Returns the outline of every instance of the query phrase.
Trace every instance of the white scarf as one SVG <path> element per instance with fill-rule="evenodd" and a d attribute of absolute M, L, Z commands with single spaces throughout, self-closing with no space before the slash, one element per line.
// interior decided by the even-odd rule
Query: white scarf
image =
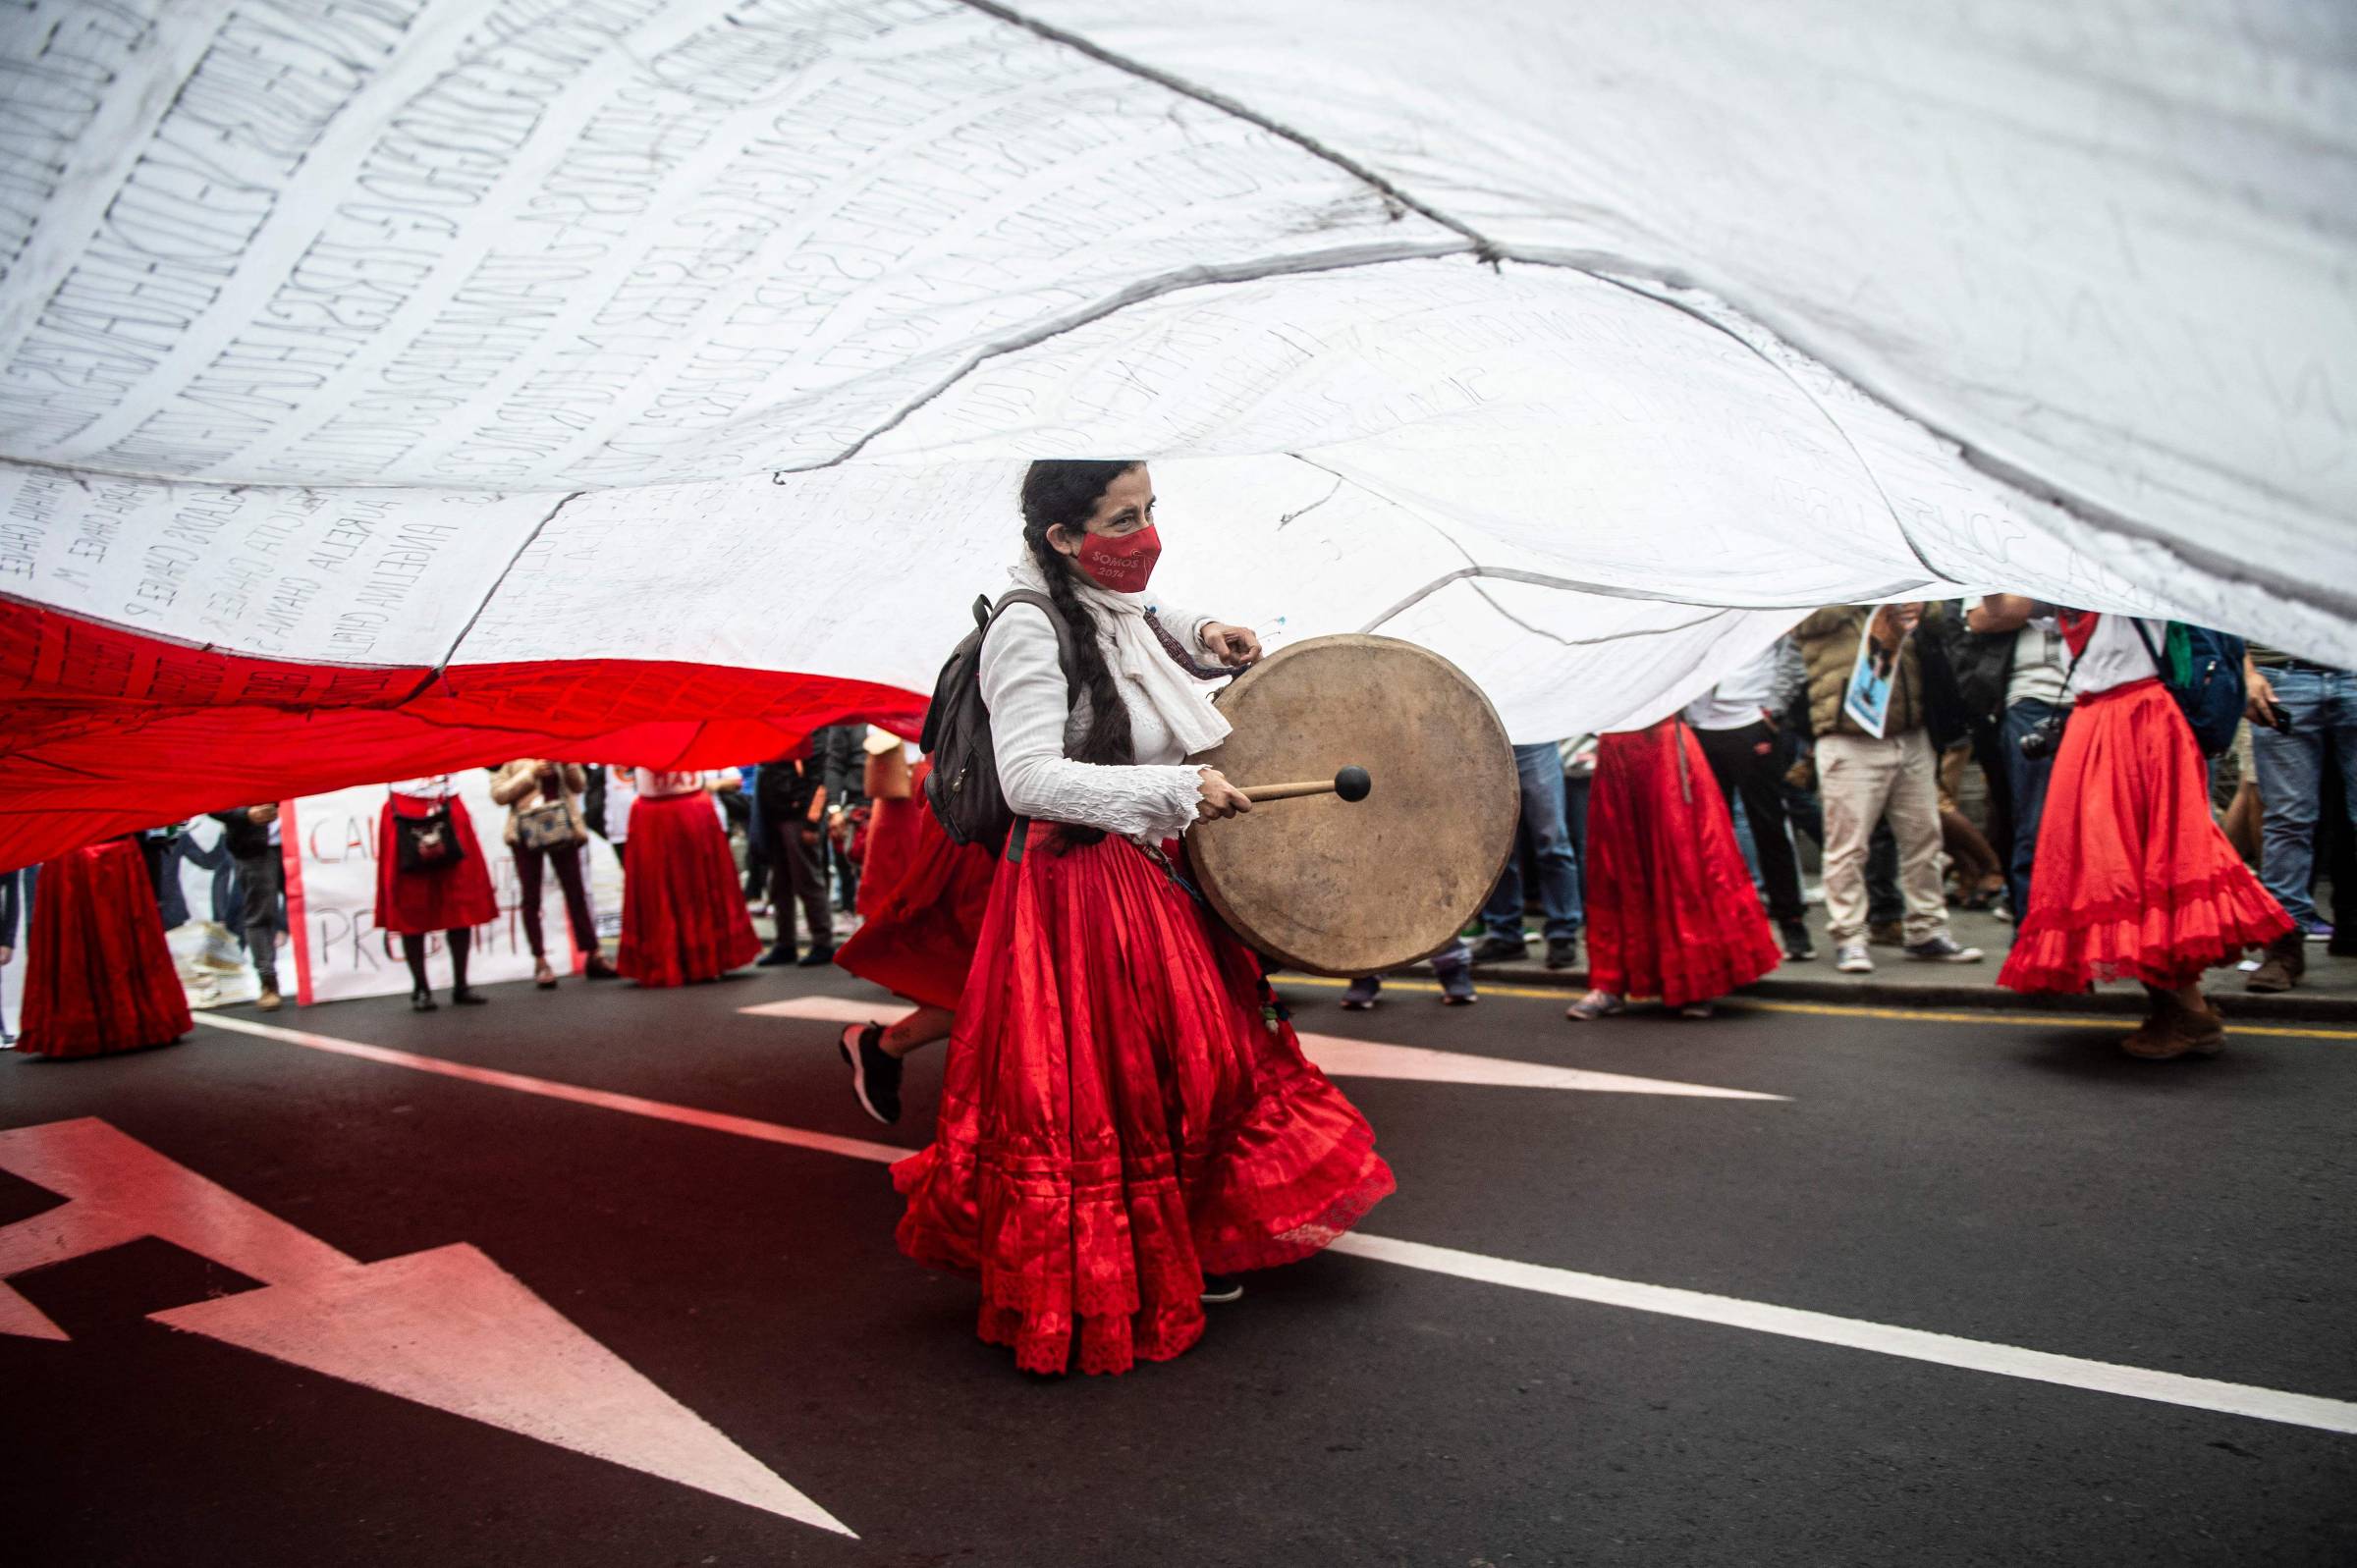
<path fill-rule="evenodd" d="M 1178 663 L 1161 643 L 1147 618 L 1147 599 L 1141 594 L 1110 591 L 1075 570 L 1071 577 L 1076 596 L 1091 612 L 1099 627 L 1101 641 L 1111 641 L 1113 673 L 1126 684 L 1125 690 L 1152 710 L 1189 757 L 1222 742 L 1232 730 L 1229 721 L 1206 700 L 1204 687 Z M 1026 551 L 1009 570 L 1015 587 L 1046 594 L 1050 587 L 1036 560 Z M 1169 628 L 1183 642 L 1186 628 Z"/>

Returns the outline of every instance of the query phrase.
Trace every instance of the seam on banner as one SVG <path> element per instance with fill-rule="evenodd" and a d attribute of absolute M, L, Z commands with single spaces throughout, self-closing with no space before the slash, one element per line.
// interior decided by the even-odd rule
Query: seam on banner
<path fill-rule="evenodd" d="M 589 492 L 576 491 L 565 496 L 528 530 L 446 650 L 404 701 L 414 701 L 443 678 L 445 672 L 521 559 L 550 522 L 569 506 Z"/>

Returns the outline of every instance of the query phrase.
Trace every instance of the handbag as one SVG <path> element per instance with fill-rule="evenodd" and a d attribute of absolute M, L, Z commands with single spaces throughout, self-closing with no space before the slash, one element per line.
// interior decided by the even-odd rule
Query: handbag
<path fill-rule="evenodd" d="M 447 798 L 421 816 L 395 816 L 397 870 L 403 873 L 436 873 L 461 862 L 466 850 L 456 832 Z"/>
<path fill-rule="evenodd" d="M 515 816 L 517 847 L 544 851 L 576 843 L 577 838 L 570 813 L 562 802 L 520 809 Z"/>

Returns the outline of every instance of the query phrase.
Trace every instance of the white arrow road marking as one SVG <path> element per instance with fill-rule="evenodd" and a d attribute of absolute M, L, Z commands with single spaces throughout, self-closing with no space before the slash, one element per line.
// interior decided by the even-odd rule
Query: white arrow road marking
<path fill-rule="evenodd" d="M 1987 1373 L 2339 1433 L 2357 1433 L 2357 1403 L 2129 1367 L 1733 1298 L 1623 1280 L 1351 1231 L 1331 1244 L 1334 1250 L 1365 1259 L 1571 1298 Z M 457 1064 L 235 1017 L 199 1013 L 197 1022 L 353 1056 L 720 1131 L 887 1162 L 907 1156 L 912 1150 L 842 1138 Z"/>
<path fill-rule="evenodd" d="M 1381 1043 L 1303 1032 L 1298 1036 L 1305 1054 L 1328 1075 L 1471 1085 L 1777 1102 L 1788 1097 L 1727 1088 Z M 876 1021 L 877 1007 L 851 999 L 815 996 L 755 1004 L 737 1009 L 745 1014 L 849 1023 Z"/>
<path fill-rule="evenodd" d="M 728 1498 L 831 1532 L 851 1535 L 841 1523 L 563 1317 L 479 1251 L 464 1243 L 364 1265 L 93 1117 L 0 1131 L 0 1167 L 66 1197 L 66 1204 L 0 1229 L 0 1279 L 152 1235 L 264 1283 L 261 1287 L 149 1315 L 154 1321 Z M 0 1282 L 0 1329 L 54 1339 L 69 1336 L 12 1287 Z"/>

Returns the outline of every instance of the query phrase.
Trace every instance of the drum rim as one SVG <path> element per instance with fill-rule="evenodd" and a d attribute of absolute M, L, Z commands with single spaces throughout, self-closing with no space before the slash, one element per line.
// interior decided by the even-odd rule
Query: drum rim
<path fill-rule="evenodd" d="M 1307 650 L 1337 646 L 1380 647 L 1405 650 L 1454 675 L 1479 701 L 1479 709 L 1495 737 L 1497 753 L 1507 758 L 1518 803 L 1519 780 L 1511 765 L 1511 740 L 1488 694 L 1460 667 L 1424 644 L 1372 632 L 1341 632 L 1289 642 L 1238 676 L 1213 697 L 1214 706 L 1220 706 L 1280 658 Z M 1197 886 L 1217 916 L 1246 945 L 1289 971 L 1328 978 L 1356 978 L 1366 974 L 1379 974 L 1430 957 L 1429 951 L 1391 961 L 1372 969 L 1339 970 L 1308 962 L 1291 953 L 1278 950 L 1238 919 L 1214 879 L 1198 875 Z M 1516 832 L 1508 831 L 1482 886 L 1493 889 L 1517 843 Z M 1189 757 L 1189 765 L 1207 765 L 1226 742 Z M 1451 936 L 1462 935 L 1461 919 Z M 1478 913 L 1482 904 L 1476 903 L 1466 918 Z"/>

